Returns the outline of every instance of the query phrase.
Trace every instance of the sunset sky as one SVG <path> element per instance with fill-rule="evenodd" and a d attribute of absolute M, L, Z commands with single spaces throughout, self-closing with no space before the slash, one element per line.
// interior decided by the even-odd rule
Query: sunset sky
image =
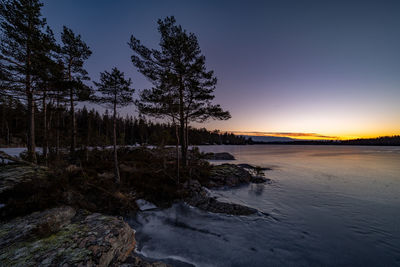
<path fill-rule="evenodd" d="M 151 86 L 135 69 L 130 60 L 132 53 L 127 43 L 132 33 L 147 46 L 156 48 L 159 40 L 156 20 L 173 14 L 184 28 L 197 35 L 209 69 L 214 70 L 218 79 L 215 101 L 231 112 L 232 119 L 224 122 L 214 121 L 204 125 L 209 129 L 251 133 L 255 135 L 269 135 L 311 139 L 337 139 L 400 134 L 400 1 L 286 1 L 167 1 L 93 0 L 89 1 L 75 0 L 45 0 L 43 14 L 58 37 L 64 24 L 83 37 L 94 53 L 86 65 L 92 80 L 98 80 L 99 72 L 116 66 L 132 78 L 134 87 L 139 90 Z M 125 113 L 137 114 L 133 106 L 122 111 Z"/>

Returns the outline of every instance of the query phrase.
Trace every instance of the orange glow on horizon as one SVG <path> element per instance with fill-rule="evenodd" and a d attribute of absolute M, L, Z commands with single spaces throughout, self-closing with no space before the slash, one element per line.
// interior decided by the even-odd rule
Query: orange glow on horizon
<path fill-rule="evenodd" d="M 365 135 L 367 134 L 359 135 L 327 135 L 315 133 L 311 133 L 283 132 L 268 132 L 236 131 L 226 131 L 232 133 L 236 135 L 262 136 L 284 137 L 288 137 L 293 139 L 306 140 L 347 140 L 358 139 L 363 138 L 363 139 L 383 137 L 384 136 L 389 136 L 400 135 L 398 134 L 389 133 L 385 134 Z"/>

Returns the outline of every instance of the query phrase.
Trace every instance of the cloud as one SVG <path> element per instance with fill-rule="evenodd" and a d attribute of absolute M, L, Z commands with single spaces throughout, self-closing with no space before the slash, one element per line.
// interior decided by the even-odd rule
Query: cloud
<path fill-rule="evenodd" d="M 267 136 L 284 137 L 288 137 L 302 139 L 306 138 L 313 139 L 339 139 L 339 137 L 335 136 L 321 135 L 323 134 L 313 133 L 308 133 L 288 132 L 259 132 L 253 131 L 255 132 L 236 131 L 232 131 L 233 134 L 237 135 L 241 135 L 262 136 Z"/>

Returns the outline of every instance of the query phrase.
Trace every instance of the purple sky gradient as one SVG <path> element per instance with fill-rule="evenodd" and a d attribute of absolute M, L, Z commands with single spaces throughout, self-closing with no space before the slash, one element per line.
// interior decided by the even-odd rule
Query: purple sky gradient
<path fill-rule="evenodd" d="M 116 66 L 133 79 L 134 87 L 138 89 L 149 88 L 149 83 L 135 69 L 130 60 L 131 52 L 127 43 L 132 34 L 146 45 L 156 48 L 159 40 L 156 20 L 172 14 L 184 28 L 197 35 L 202 49 L 207 59 L 207 66 L 215 71 L 218 81 L 215 102 L 231 111 L 232 119 L 224 122 L 216 121 L 206 124 L 207 128 L 234 131 L 317 133 L 322 135 L 355 137 L 400 134 L 400 15 L 400 1 L 245 1 L 141 1 L 119 0 L 114 1 L 98 0 L 45 0 L 43 14 L 58 36 L 64 24 L 81 35 L 94 52 L 86 65 L 92 79 L 97 80 L 100 72 Z M 133 106 L 122 110 L 124 114 L 136 112 Z"/>

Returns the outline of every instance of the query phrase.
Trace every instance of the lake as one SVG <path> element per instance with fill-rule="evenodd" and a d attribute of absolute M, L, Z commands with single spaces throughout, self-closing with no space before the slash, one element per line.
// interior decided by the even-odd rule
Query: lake
<path fill-rule="evenodd" d="M 252 145 L 254 146 L 202 146 L 199 150 L 207 152 L 228 152 L 234 155 L 236 159 L 230 163 L 247 163 L 273 169 L 265 172 L 266 177 L 273 180 L 269 184 L 252 184 L 233 189 L 211 191 L 222 201 L 235 202 L 258 209 L 259 214 L 248 216 L 234 216 L 208 213 L 183 204 L 177 204 L 168 209 L 142 212 L 131 222 L 137 230 L 137 238 L 139 242 L 138 252 L 150 258 L 174 260 L 174 264 L 184 266 L 191 264 L 197 266 L 400 266 L 400 147 L 349 146 Z"/>

